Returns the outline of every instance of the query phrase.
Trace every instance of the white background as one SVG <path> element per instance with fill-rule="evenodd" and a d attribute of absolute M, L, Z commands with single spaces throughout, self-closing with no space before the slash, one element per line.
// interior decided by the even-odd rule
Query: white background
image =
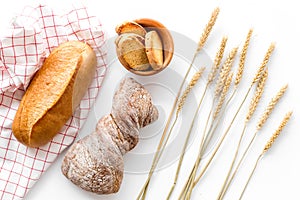
<path fill-rule="evenodd" d="M 97 15 L 103 24 L 108 38 L 114 36 L 114 27 L 122 21 L 146 17 L 158 20 L 171 30 L 178 32 L 192 39 L 197 41 L 214 8 L 218 5 L 221 10 L 218 20 L 205 47 L 206 51 L 212 58 L 222 36 L 227 35 L 229 39 L 228 46 L 231 48 L 235 46 L 241 47 L 249 28 L 254 28 L 253 39 L 249 48 L 249 55 L 246 63 L 245 80 L 241 87 L 247 88 L 247 77 L 249 81 L 255 70 L 259 65 L 267 48 L 271 42 L 275 42 L 276 48 L 269 65 L 269 78 L 263 100 L 255 116 L 256 120 L 270 99 L 284 83 L 289 83 L 289 88 L 287 94 L 263 129 L 259 138 L 250 157 L 254 159 L 266 141 L 278 125 L 285 113 L 289 110 L 295 111 L 292 119 L 272 149 L 263 157 L 243 199 L 300 199 L 299 189 L 300 171 L 299 145 L 300 137 L 297 120 L 300 112 L 298 104 L 300 100 L 299 86 L 300 82 L 299 76 L 300 16 L 299 8 L 297 1 L 293 0 L 264 1 L 256 0 L 247 1 L 229 0 L 194 1 L 190 0 L 178 1 L 164 1 L 160 0 L 142 1 L 131 1 L 102 0 L 98 1 L 85 1 L 91 11 Z M 96 196 L 85 192 L 71 184 L 60 172 L 60 167 L 63 156 L 62 154 L 29 192 L 26 199 L 32 200 L 49 199 L 72 199 L 131 200 L 135 198 L 146 177 L 146 174 L 126 174 L 120 191 L 122 195 Z M 218 193 L 230 160 L 236 139 L 233 134 L 239 135 L 243 121 L 240 117 L 240 123 L 236 123 L 232 132 L 233 136 L 224 145 L 221 150 L 225 152 L 220 155 L 195 191 L 193 199 L 203 199 L 207 200 L 214 199 Z M 150 186 L 149 199 L 159 200 L 164 198 L 170 186 L 176 165 L 174 164 L 156 173 Z M 0 23 L 3 30 L 4 24 L 26 4 L 33 4 L 38 1 L 25 1 L 9 0 L 0 7 Z M 243 170 L 225 199 L 236 199 L 250 170 Z M 69 1 L 53 0 L 46 3 L 58 8 L 68 5 Z M 197 148 L 189 148 L 189 157 L 185 160 L 186 170 L 193 159 L 193 152 Z M 109 81 L 115 75 L 108 70 L 107 78 L 104 83 L 104 87 L 110 87 Z M 107 102 L 111 101 L 111 96 L 104 96 L 100 94 L 101 101 Z M 245 164 L 243 169 L 253 166 L 253 162 L 249 159 Z M 104 104 L 101 113 L 108 111 Z M 253 130 L 256 123 L 252 123 L 249 130 Z M 180 177 L 186 176 L 188 170 L 184 171 Z M 89 126 L 84 130 L 93 130 Z M 96 107 L 101 108 L 101 104 Z"/>

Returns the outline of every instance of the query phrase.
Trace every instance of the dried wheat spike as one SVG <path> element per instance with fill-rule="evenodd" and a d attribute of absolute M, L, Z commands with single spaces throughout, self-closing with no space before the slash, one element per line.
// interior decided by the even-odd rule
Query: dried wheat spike
<path fill-rule="evenodd" d="M 267 64 L 269 60 L 271 55 L 275 48 L 275 44 L 274 43 L 270 43 L 272 44 L 270 45 L 267 52 L 266 53 L 262 63 L 261 64 L 261 65 L 258 70 L 252 82 L 252 84 L 253 84 L 259 80 L 263 72 L 266 67 Z"/>
<path fill-rule="evenodd" d="M 232 80 L 233 76 L 233 72 L 230 72 L 227 78 L 223 89 L 221 95 L 219 99 L 218 105 L 216 107 L 215 112 L 213 116 L 214 119 L 216 119 L 222 108 L 226 97 L 230 87 Z"/>
<path fill-rule="evenodd" d="M 268 76 L 268 71 L 266 68 L 262 75 L 261 79 L 260 79 L 254 95 L 251 101 L 248 112 L 246 118 L 246 122 L 248 122 L 251 118 L 254 113 L 261 98 L 264 91 L 265 83 L 266 85 L 266 80 Z"/>
<path fill-rule="evenodd" d="M 223 37 L 218 51 L 215 58 L 214 62 L 213 67 L 208 77 L 207 85 L 208 84 L 210 84 L 215 78 L 220 65 L 221 61 L 223 57 L 224 53 L 228 38 L 227 37 Z"/>
<path fill-rule="evenodd" d="M 176 113 L 177 117 L 182 108 L 185 102 L 188 95 L 192 89 L 196 84 L 202 75 L 205 69 L 204 67 L 203 67 L 199 69 L 193 76 L 191 80 L 185 90 L 180 98 L 177 109 Z"/>
<path fill-rule="evenodd" d="M 200 51 L 203 47 L 213 27 L 217 19 L 218 15 L 220 11 L 220 10 L 217 6 L 213 12 L 211 16 L 210 20 L 206 26 L 203 33 L 202 34 L 200 39 L 198 43 L 197 51 Z"/>
<path fill-rule="evenodd" d="M 281 123 L 275 132 L 272 136 L 267 143 L 264 148 L 263 153 L 265 153 L 271 148 L 273 144 L 280 134 L 290 119 L 292 115 L 292 112 L 288 112 L 285 116 Z"/>
<path fill-rule="evenodd" d="M 219 96 L 226 81 L 228 75 L 232 67 L 234 59 L 237 53 L 238 48 L 233 48 L 230 53 L 222 67 L 217 83 L 215 91 L 215 97 L 217 97 Z"/>
<path fill-rule="evenodd" d="M 243 47 L 240 57 L 239 63 L 239 67 L 237 73 L 235 81 L 235 86 L 236 88 L 239 84 L 242 78 L 245 64 L 245 61 L 248 49 L 250 42 L 251 37 L 253 32 L 253 29 L 250 29 L 247 35 L 246 40 Z"/>
<path fill-rule="evenodd" d="M 271 113 L 274 109 L 276 105 L 284 94 L 288 87 L 287 83 L 286 85 L 283 86 L 278 92 L 275 97 L 272 98 L 268 105 L 263 114 L 258 122 L 257 126 L 257 130 L 260 130 L 265 123 L 268 118 L 269 117 Z"/>

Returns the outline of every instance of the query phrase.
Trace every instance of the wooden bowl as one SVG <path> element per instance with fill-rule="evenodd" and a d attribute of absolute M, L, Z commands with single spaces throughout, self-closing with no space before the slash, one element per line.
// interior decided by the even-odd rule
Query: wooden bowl
<path fill-rule="evenodd" d="M 163 65 L 159 70 L 157 70 L 152 69 L 152 70 L 141 71 L 133 69 L 122 59 L 119 58 L 120 63 L 129 71 L 135 74 L 145 76 L 153 75 L 158 73 L 165 69 L 169 64 L 172 59 L 174 51 L 174 46 L 173 39 L 170 32 L 167 29 L 164 25 L 157 21 L 152 19 L 146 18 L 142 18 L 140 19 L 132 20 L 137 23 L 146 29 L 147 32 L 153 30 L 157 32 L 161 39 L 163 47 L 163 58 L 164 56 Z"/>

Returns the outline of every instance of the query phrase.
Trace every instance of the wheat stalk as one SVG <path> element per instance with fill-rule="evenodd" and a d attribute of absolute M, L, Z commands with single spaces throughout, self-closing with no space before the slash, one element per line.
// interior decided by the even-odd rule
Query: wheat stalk
<path fill-rule="evenodd" d="M 257 88 L 256 94 L 252 100 L 246 118 L 244 127 L 240 140 L 242 140 L 242 138 L 245 132 L 246 126 L 247 121 L 249 121 L 253 114 L 261 97 L 263 90 L 258 88 L 263 88 L 265 83 L 264 84 L 266 77 L 263 76 L 267 76 L 266 66 L 275 47 L 274 43 L 272 43 L 269 48 L 266 54 L 262 63 L 254 77 L 252 82 L 242 102 L 232 121 L 224 134 L 221 139 L 214 151 L 213 154 L 204 168 L 196 179 L 195 183 L 193 184 L 197 184 L 204 173 L 210 164 L 226 136 L 231 128 L 232 124 L 240 110 L 241 107 L 245 101 L 248 96 L 251 89 L 258 80 L 260 80 L 260 86 L 257 86 L 258 90 Z M 228 180 L 228 175 L 224 183 L 225 184 L 225 188 L 223 184 L 223 186 L 220 193 L 218 199 L 222 199 L 233 178 L 236 172 L 237 168 L 236 168 L 234 172 L 233 177 L 232 175 L 229 181 Z M 254 137 L 251 141 L 251 142 L 247 148 L 249 148 L 254 139 Z M 240 165 L 242 160 L 241 159 L 238 165 L 239 166 Z M 240 143 L 239 141 L 238 145 L 238 149 L 239 149 Z M 244 152 L 243 157 L 245 156 L 246 152 Z M 233 165 L 232 167 L 231 165 L 230 172 L 232 169 Z M 239 150 L 237 150 L 236 155 L 238 151 Z M 234 160 L 236 159 L 234 156 Z M 226 183 L 228 181 L 229 183 Z"/>
<path fill-rule="evenodd" d="M 206 87 L 214 80 L 219 69 L 220 64 L 223 57 L 226 45 L 228 39 L 227 37 L 223 37 L 220 45 L 219 50 L 216 55 L 214 62 L 214 64 L 210 73 L 208 77 L 208 79 Z M 208 126 L 214 106 L 214 105 L 216 102 L 216 97 L 213 101 L 211 109 L 207 119 L 205 127 L 203 136 L 201 142 L 204 142 L 205 137 L 204 137 L 206 133 L 206 130 Z M 212 127 L 212 124 L 211 125 Z"/>
<path fill-rule="evenodd" d="M 206 134 L 206 130 L 210 116 L 211 112 L 208 117 L 206 125 L 204 131 L 203 136 L 201 141 L 197 158 L 194 164 L 193 170 L 191 172 L 187 181 L 184 191 L 181 196 L 186 200 L 191 198 L 191 196 L 193 189 L 193 185 L 196 175 L 200 162 L 202 158 L 203 152 L 203 150 L 208 143 L 210 142 L 211 138 L 211 134 Z M 222 107 L 229 89 L 232 81 L 233 74 L 234 73 L 230 72 L 226 79 L 225 84 L 222 91 L 216 110 L 214 114 L 214 117 L 217 117 Z"/>
<path fill-rule="evenodd" d="M 212 130 L 214 123 L 213 123 L 219 116 L 219 118 L 215 126 L 216 127 L 218 126 L 220 118 L 219 115 L 222 108 L 225 110 L 228 104 L 226 102 L 225 106 L 223 106 L 231 84 L 233 76 L 233 72 L 230 72 L 225 83 L 225 85 L 220 96 L 217 106 L 215 107 L 215 111 L 213 115 L 213 121 L 211 124 L 207 134 L 205 134 L 206 132 L 207 127 L 208 123 L 208 120 L 207 120 L 204 131 L 205 137 L 204 141 L 201 141 L 202 144 L 199 153 L 199 157 L 197 161 L 195 162 L 199 162 L 211 141 L 212 137 L 214 133 L 213 128 Z M 191 190 L 193 189 L 193 185 L 191 185 Z M 208 119 L 210 118 L 211 112 L 210 113 Z M 195 177 L 195 175 L 193 180 L 194 182 Z M 197 169 L 198 167 L 199 163 L 198 165 L 197 163 Z M 230 99 L 229 100 L 230 102 Z M 195 172 L 196 174 L 196 171 Z"/>
<path fill-rule="evenodd" d="M 204 91 L 198 105 L 193 117 L 189 130 L 185 139 L 184 145 L 182 149 L 175 176 L 174 181 L 173 183 L 166 199 L 169 200 L 172 195 L 173 192 L 177 183 L 179 173 L 181 169 L 182 163 L 185 153 L 187 146 L 191 133 L 192 130 L 194 126 L 195 121 L 203 100 L 206 94 L 208 87 L 213 81 L 214 80 L 224 54 L 225 49 L 227 42 L 227 37 L 223 37 L 218 51 L 215 58 L 213 66 L 210 73 L 208 77 L 207 83 Z"/>
<path fill-rule="evenodd" d="M 238 48 L 233 48 L 229 54 L 225 62 L 222 67 L 218 80 L 216 85 L 215 94 L 215 98 L 219 96 L 226 81 L 228 75 L 232 67 L 234 59 L 237 53 Z"/>
<path fill-rule="evenodd" d="M 268 63 L 272 53 L 273 52 L 275 48 L 275 44 L 273 43 L 272 42 L 268 49 L 263 60 L 263 61 L 260 66 L 252 82 L 252 84 L 253 84 L 259 80 Z"/>
<path fill-rule="evenodd" d="M 237 146 L 230 166 L 225 179 L 223 183 L 222 187 L 220 191 L 217 199 L 219 200 L 223 198 L 226 186 L 230 177 L 230 175 L 233 169 L 233 167 L 236 161 L 237 156 L 239 153 L 240 148 L 246 129 L 248 122 L 251 118 L 256 109 L 261 98 L 263 93 L 266 81 L 268 74 L 268 70 L 266 69 L 263 74 L 261 78 L 256 89 L 256 91 L 251 101 L 246 118 L 245 120 L 243 129 L 238 141 L 238 145 Z"/>
<path fill-rule="evenodd" d="M 181 111 L 183 107 L 187 97 L 190 92 L 196 84 L 201 77 L 205 69 L 205 67 L 202 67 L 194 74 L 191 80 L 180 98 L 177 109 L 175 118 L 167 135 L 164 143 L 161 148 L 161 150 L 158 154 L 157 159 L 158 161 L 161 157 L 163 152 L 170 137 L 174 127 L 177 121 L 179 116 L 179 112 Z"/>
<path fill-rule="evenodd" d="M 272 98 L 272 99 L 268 105 L 265 111 L 264 110 L 264 114 L 261 117 L 257 125 L 257 128 L 258 130 L 262 128 L 262 127 L 273 110 L 275 106 L 284 94 L 288 87 L 288 85 L 284 85 L 278 92 L 276 96 Z"/>
<path fill-rule="evenodd" d="M 215 78 L 219 67 L 215 67 L 218 66 L 219 66 L 223 57 L 226 45 L 228 39 L 227 37 L 223 37 L 222 39 L 218 53 L 216 55 L 214 63 L 215 63 L 214 66 L 211 71 L 210 75 L 208 76 L 208 80 L 207 85 L 209 85 Z M 217 96 L 215 96 L 208 116 L 203 134 L 201 141 L 201 146 L 205 139 L 206 135 L 210 135 L 209 134 L 211 129 L 213 125 L 213 123 L 211 123 L 211 125 L 207 134 L 206 133 L 207 128 L 214 108 L 216 106 L 214 106 L 216 102 L 217 98 Z M 229 73 L 230 69 L 229 69 L 228 73 L 224 71 L 224 66 L 220 73 L 227 78 Z M 219 106 L 223 107 L 220 105 L 219 105 Z M 215 114 L 218 115 L 218 114 L 219 113 Z M 227 93 L 226 91 L 225 93 Z M 221 104 L 223 104 L 222 102 Z M 220 107 L 219 109 L 221 109 Z"/>
<path fill-rule="evenodd" d="M 194 187 L 200 180 L 210 165 L 215 156 L 222 144 L 229 132 L 240 111 L 249 95 L 254 83 L 251 83 L 243 99 L 233 117 L 229 125 L 220 139 L 210 156 L 206 164 L 202 169 L 197 177 L 196 177 L 194 182 L 192 184 L 191 182 L 188 178 L 188 180 L 185 184 L 180 194 L 179 199 L 181 199 L 185 198 L 186 194 L 190 188 L 190 187 Z M 216 130 L 217 126 L 215 126 L 212 131 L 213 132 Z M 195 164 L 193 169 L 194 170 L 195 168 Z"/>
<path fill-rule="evenodd" d="M 227 37 L 223 37 L 218 51 L 214 60 L 214 63 L 211 71 L 208 77 L 207 85 L 208 84 L 210 84 L 215 78 L 220 65 L 222 59 L 224 54 L 225 49 L 228 39 Z"/>
<path fill-rule="evenodd" d="M 243 196 L 250 181 L 253 176 L 254 173 L 257 168 L 258 164 L 262 157 L 273 145 L 275 141 L 282 132 L 283 128 L 286 126 L 292 115 L 292 112 L 287 112 L 283 120 L 281 122 L 279 126 L 275 132 L 274 132 L 272 136 L 266 144 L 262 152 L 258 157 L 254 166 L 248 178 L 246 183 L 243 188 L 243 190 L 239 198 L 240 199 L 242 199 Z"/>
<path fill-rule="evenodd" d="M 258 84 L 255 94 L 251 101 L 248 112 L 246 118 L 246 122 L 250 120 L 250 119 L 253 115 L 261 98 L 264 91 L 264 89 L 267 77 L 268 77 L 268 70 L 266 69 L 263 73 Z"/>
<path fill-rule="evenodd" d="M 227 183 L 225 188 L 223 189 L 222 196 L 218 199 L 222 199 L 225 195 L 226 191 L 227 193 L 228 188 L 232 182 L 242 162 L 244 161 L 245 157 L 253 143 L 259 131 L 263 126 L 267 120 L 277 104 L 284 94 L 287 88 L 287 85 L 284 85 L 271 100 L 268 105 L 258 122 L 259 126 L 257 124 L 257 128 L 255 132 L 243 153 L 236 166 L 234 171 L 230 177 L 230 178 Z"/>
<path fill-rule="evenodd" d="M 204 98 L 209 85 L 211 84 L 214 79 L 219 68 L 225 49 L 227 41 L 228 40 L 227 37 L 223 37 L 218 51 L 216 55 L 212 69 L 208 77 L 208 80 L 204 91 L 195 113 L 187 135 L 185 141 L 180 157 L 177 168 L 174 181 L 172 186 L 168 194 L 167 199 L 167 200 L 170 199 L 176 185 L 178 177 L 181 167 L 183 159 L 190 136 L 192 130 L 194 126 L 194 123 L 201 105 Z"/>
<path fill-rule="evenodd" d="M 221 145 L 226 137 L 232 126 L 232 125 L 240 111 L 246 100 L 251 90 L 254 85 L 261 77 L 264 72 L 264 71 L 272 53 L 275 47 L 276 46 L 272 43 L 269 48 L 260 67 L 259 68 L 253 80 L 248 89 L 246 94 L 243 99 L 241 103 L 225 132 L 222 136 L 221 139 L 215 148 L 212 154 L 207 163 L 202 170 L 194 182 L 194 185 L 196 185 L 199 181 L 209 166 L 215 155 L 218 151 Z M 248 109 L 253 113 L 248 113 L 248 119 L 250 119 L 252 114 L 253 114 L 255 109 L 254 107 Z M 233 93 L 229 99 L 225 106 L 229 103 L 236 92 L 237 88 L 236 86 L 235 89 Z M 213 131 L 215 131 L 217 126 L 216 126 Z M 255 101 L 253 101 L 258 103 L 258 100 Z M 251 35 L 251 31 L 250 29 L 250 33 Z M 246 42 L 247 44 L 247 39 Z"/>
<path fill-rule="evenodd" d="M 223 198 L 226 186 L 230 177 L 230 175 L 233 169 L 233 167 L 236 161 L 237 156 L 239 153 L 240 148 L 246 129 L 248 122 L 251 118 L 256 109 L 264 91 L 264 89 L 266 81 L 268 74 L 268 70 L 266 69 L 263 73 L 260 79 L 254 95 L 249 106 L 248 112 L 245 120 L 243 129 L 238 141 L 238 144 L 236 148 L 235 153 L 225 179 L 223 183 L 222 187 L 220 191 L 217 199 L 219 200 Z"/>
<path fill-rule="evenodd" d="M 214 120 L 219 116 L 221 109 L 222 109 L 227 95 L 232 81 L 233 76 L 233 72 L 230 72 L 226 79 L 225 84 L 222 91 L 217 105 L 216 105 L 212 120 Z M 213 109 L 213 105 L 212 108 L 208 116 L 204 130 L 204 137 L 202 138 L 199 150 L 199 154 L 198 158 L 196 162 L 200 162 L 200 158 L 201 159 L 203 154 L 211 140 L 213 134 L 211 131 L 213 124 L 213 122 L 211 125 L 208 131 L 208 133 L 206 133 L 208 125 L 209 119 L 211 118 L 211 114 Z"/>
<path fill-rule="evenodd" d="M 208 161 L 201 171 L 200 173 L 195 180 L 193 184 L 194 187 L 197 183 L 198 183 L 205 172 L 210 165 L 215 156 L 219 149 L 229 132 L 232 126 L 240 111 L 249 95 L 252 88 L 256 82 L 256 81 L 251 83 L 242 101 L 234 115 L 228 127 L 227 128 L 219 141 L 211 154 L 210 159 L 209 157 Z M 255 75 L 254 79 L 258 76 L 260 78 L 261 77 L 261 73 L 264 71 L 265 67 L 264 65 L 263 71 L 260 71 L 260 68 L 259 71 L 260 72 Z M 214 132 L 215 131 L 217 126 L 216 125 L 212 131 Z M 268 58 L 267 60 L 269 60 Z M 258 74 L 260 76 L 257 75 Z M 229 100 L 231 100 L 230 98 Z M 182 191 L 181 193 L 183 193 Z"/>
<path fill-rule="evenodd" d="M 158 157 L 158 152 L 160 152 L 162 146 L 165 140 L 166 135 L 171 121 L 171 119 L 176 108 L 177 103 L 180 95 L 182 91 L 183 86 L 189 74 L 195 60 L 198 54 L 203 47 L 206 42 L 211 31 L 217 19 L 220 9 L 216 8 L 213 12 L 210 19 L 203 32 L 198 43 L 198 46 L 194 54 L 193 58 L 180 86 L 178 92 L 176 96 L 170 113 L 168 118 L 164 129 L 160 140 L 156 150 L 156 153 L 153 158 L 151 167 L 146 180 L 138 195 L 137 200 L 141 199 L 145 199 L 149 183 L 155 169 L 159 160 Z"/>
<path fill-rule="evenodd" d="M 209 35 L 216 21 L 220 11 L 219 7 L 215 8 L 210 18 L 210 19 L 203 32 L 198 43 L 198 46 L 197 51 L 200 51 L 203 47 L 206 42 Z"/>
<path fill-rule="evenodd" d="M 226 187 L 230 177 L 230 175 L 233 169 L 233 167 L 236 161 L 237 156 L 239 152 L 242 140 L 246 131 L 247 123 L 246 121 L 244 124 L 244 126 L 242 132 L 239 139 L 238 144 L 236 148 L 236 150 L 233 158 L 229 169 L 227 173 L 227 175 L 224 181 L 221 189 L 218 196 L 217 200 L 221 200 L 223 198 L 225 190 L 226 190 Z"/>
<path fill-rule="evenodd" d="M 237 71 L 236 78 L 234 84 L 234 90 L 226 104 L 225 103 L 224 109 L 226 109 L 226 108 L 231 101 L 235 95 L 237 91 L 238 85 L 240 84 L 243 74 L 245 66 L 246 54 L 247 56 L 248 49 L 250 42 L 251 37 L 253 32 L 253 29 L 250 29 L 248 32 L 246 39 L 244 44 L 240 55 L 239 66 Z M 245 132 L 246 126 L 247 125 L 245 125 L 241 135 L 240 138 L 240 140 L 237 147 L 238 150 L 237 150 L 233 159 L 233 161 L 228 174 L 225 180 L 222 188 L 220 194 L 219 192 L 219 197 L 221 198 L 220 196 L 222 193 L 228 179 L 234 163 L 236 159 L 237 154 L 240 147 L 241 141 Z M 216 127 L 218 125 L 219 121 L 219 119 L 217 123 Z"/>
<path fill-rule="evenodd" d="M 230 175 L 233 169 L 233 167 L 236 161 L 237 156 L 239 152 L 242 140 L 246 131 L 246 129 L 248 122 L 251 118 L 256 109 L 264 91 L 264 89 L 267 77 L 268 77 L 268 71 L 266 68 L 260 79 L 254 95 L 249 106 L 248 112 L 246 116 L 243 129 L 238 141 L 238 145 L 237 146 L 230 166 L 225 179 L 222 186 L 217 199 L 219 200 L 223 198 L 226 186 L 230 177 Z"/>
<path fill-rule="evenodd" d="M 250 29 L 247 35 L 246 40 L 244 44 L 243 48 L 241 52 L 239 63 L 239 67 L 237 73 L 235 81 L 235 86 L 236 88 L 239 84 L 242 78 L 245 64 L 246 57 L 248 49 L 250 42 L 251 37 L 253 32 L 253 29 Z"/>
<path fill-rule="evenodd" d="M 194 115 L 185 140 L 184 145 L 181 152 L 180 158 L 178 163 L 176 172 L 175 176 L 174 181 L 170 190 L 167 197 L 167 200 L 169 200 L 172 195 L 174 190 L 177 183 L 179 173 L 181 169 L 182 163 L 186 150 L 189 139 L 195 123 L 195 121 L 201 106 L 204 98 L 206 94 L 209 84 L 206 84 L 206 86 L 203 93 L 201 98 L 198 104 L 196 111 L 195 110 Z"/>

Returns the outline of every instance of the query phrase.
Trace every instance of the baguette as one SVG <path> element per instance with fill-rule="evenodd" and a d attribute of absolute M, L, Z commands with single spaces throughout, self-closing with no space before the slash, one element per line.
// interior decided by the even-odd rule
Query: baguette
<path fill-rule="evenodd" d="M 27 146 L 32 147 L 38 147 L 46 144 L 56 135 L 71 116 L 79 104 L 94 76 L 97 61 L 94 51 L 87 44 L 77 41 L 70 41 L 62 44 L 52 51 L 40 69 L 33 78 L 21 101 L 12 125 L 12 131 L 17 140 Z"/>

